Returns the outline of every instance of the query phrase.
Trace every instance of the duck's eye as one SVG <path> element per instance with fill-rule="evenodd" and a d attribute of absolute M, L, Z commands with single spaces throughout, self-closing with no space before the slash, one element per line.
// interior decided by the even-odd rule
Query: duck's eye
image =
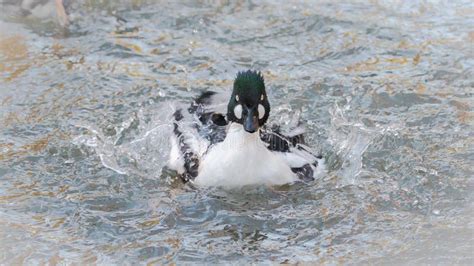
<path fill-rule="evenodd" d="M 237 119 L 241 119 L 242 115 L 242 106 L 239 104 L 240 105 L 236 105 L 234 108 L 234 114 Z"/>
<path fill-rule="evenodd" d="M 235 98 L 235 99 L 238 103 L 239 99 L 239 95 L 236 95 Z"/>
<path fill-rule="evenodd" d="M 258 108 L 259 119 L 262 119 L 265 115 L 265 109 L 263 105 L 261 103 L 260 105 L 259 103 Z"/>
<path fill-rule="evenodd" d="M 265 97 L 264 96 L 262 93 L 260 100 L 263 101 Z"/>

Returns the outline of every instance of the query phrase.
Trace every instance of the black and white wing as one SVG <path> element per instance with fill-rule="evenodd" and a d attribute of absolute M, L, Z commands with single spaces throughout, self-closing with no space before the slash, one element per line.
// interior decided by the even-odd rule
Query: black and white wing
<path fill-rule="evenodd" d="M 205 91 L 187 108 L 179 108 L 174 112 L 173 119 L 173 133 L 171 137 L 171 150 L 168 164 L 169 168 L 176 170 L 182 179 L 186 182 L 195 178 L 198 174 L 200 161 L 203 155 L 211 145 L 223 141 L 226 135 L 225 126 L 227 122 L 224 115 L 220 111 L 225 103 L 221 103 L 223 96 L 217 93 L 210 91 Z"/>
<path fill-rule="evenodd" d="M 227 123 L 225 115 L 227 105 L 226 100 L 227 95 L 211 91 L 205 91 L 197 98 L 194 101 L 188 109 L 189 113 L 194 115 L 195 119 L 199 120 L 199 123 L 195 124 L 200 135 L 208 140 L 213 144 L 223 141 L 226 135 L 225 127 Z"/>
<path fill-rule="evenodd" d="M 261 131 L 261 140 L 268 144 L 267 148 L 271 151 L 280 154 L 288 164 L 293 172 L 303 181 L 309 181 L 314 180 L 323 169 L 323 160 L 322 155 L 313 153 L 309 147 L 305 145 L 304 136 L 304 128 L 298 127 L 294 129 L 289 133 L 283 135 L 278 126 L 273 126 L 272 129 L 265 129 Z"/>

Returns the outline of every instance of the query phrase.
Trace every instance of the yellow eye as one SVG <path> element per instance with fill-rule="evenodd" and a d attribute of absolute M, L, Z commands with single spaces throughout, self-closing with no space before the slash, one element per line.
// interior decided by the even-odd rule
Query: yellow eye
<path fill-rule="evenodd" d="M 265 97 L 264 96 L 262 93 L 260 100 L 263 101 Z"/>
<path fill-rule="evenodd" d="M 235 99 L 238 103 L 239 99 L 239 95 L 236 95 L 235 98 Z"/>

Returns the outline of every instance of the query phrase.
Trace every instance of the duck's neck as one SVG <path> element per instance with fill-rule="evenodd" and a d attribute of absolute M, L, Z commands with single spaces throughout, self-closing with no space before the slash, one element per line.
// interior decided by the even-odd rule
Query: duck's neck
<path fill-rule="evenodd" d="M 260 134 L 258 130 L 254 133 L 250 133 L 244 130 L 243 126 L 241 124 L 237 123 L 231 123 L 227 132 L 227 135 L 225 141 L 227 145 L 231 145 L 234 146 L 230 148 L 237 148 L 239 147 L 251 145 L 252 146 L 261 144 Z"/>

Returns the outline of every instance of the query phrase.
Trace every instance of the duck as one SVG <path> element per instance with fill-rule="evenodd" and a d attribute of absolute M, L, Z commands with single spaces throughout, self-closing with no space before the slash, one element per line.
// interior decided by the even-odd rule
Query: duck
<path fill-rule="evenodd" d="M 58 23 L 60 27 L 64 28 L 68 26 L 70 21 L 67 10 L 70 1 L 65 2 L 65 0 L 4 0 L 1 4 L 4 11 L 8 11 L 9 14 L 14 15 L 21 17 L 27 17 L 33 18 L 50 20 L 54 21 Z"/>
<path fill-rule="evenodd" d="M 284 135 L 279 125 L 267 126 L 271 109 L 262 73 L 252 70 L 238 72 L 233 84 L 233 88 L 230 94 L 205 91 L 191 103 L 188 108 L 177 108 L 173 115 L 173 131 L 170 138 L 171 148 L 167 167 L 175 171 L 182 180 L 201 187 L 224 187 L 231 188 L 252 185 L 283 185 L 298 182 L 309 182 L 321 175 L 324 171 L 324 160 L 320 154 L 315 154 L 304 142 L 304 129 L 299 125 L 289 133 Z"/>

